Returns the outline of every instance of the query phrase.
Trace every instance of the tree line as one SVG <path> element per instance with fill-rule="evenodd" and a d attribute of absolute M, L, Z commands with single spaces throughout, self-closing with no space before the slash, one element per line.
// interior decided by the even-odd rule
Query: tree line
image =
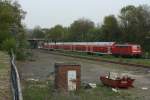
<path fill-rule="evenodd" d="M 26 36 L 28 36 L 28 38 L 43 38 L 49 40 L 47 41 L 60 42 L 96 42 L 103 41 L 107 42 L 111 41 L 115 41 L 119 43 L 134 43 L 139 44 L 143 47 L 145 51 L 149 52 L 150 50 L 150 45 L 149 47 L 150 39 L 150 7 L 147 5 L 141 5 L 137 6 L 129 5 L 122 8 L 117 16 L 113 15 L 109 15 L 104 17 L 103 23 L 97 25 L 92 21 L 88 19 L 84 18 L 78 19 L 73 22 L 73 23 L 69 25 L 71 26 L 65 27 L 61 25 L 57 25 L 51 28 L 44 28 L 36 27 L 32 30 L 28 31 L 26 31 L 24 26 L 21 21 L 21 20 L 25 18 L 26 13 L 17 2 L 13 2 L 10 0 L 0 0 L 0 50 L 5 50 L 9 52 L 9 54 L 11 49 L 12 49 L 19 55 L 18 58 L 22 58 L 22 56 L 24 56 L 26 52 L 24 52 L 28 45 L 27 41 Z"/>
<path fill-rule="evenodd" d="M 120 11 L 119 15 L 116 16 L 112 14 L 112 15 L 105 16 L 102 24 L 100 25 L 94 25 L 96 24 L 92 21 L 88 19 L 84 18 L 79 19 L 74 21 L 69 27 L 65 27 L 61 25 L 57 25 L 51 28 L 47 29 L 41 29 L 39 26 L 34 28 L 32 32 L 31 38 L 44 38 L 50 41 L 57 42 L 79 42 L 86 41 L 86 42 L 90 41 L 90 42 L 94 41 L 98 42 L 99 41 L 103 41 L 107 42 L 111 41 L 115 41 L 119 43 L 133 43 L 140 44 L 146 51 L 150 51 L 150 45 L 149 47 L 150 39 L 150 7 L 147 5 L 141 5 L 137 6 L 129 5 L 124 7 L 120 10 Z"/>

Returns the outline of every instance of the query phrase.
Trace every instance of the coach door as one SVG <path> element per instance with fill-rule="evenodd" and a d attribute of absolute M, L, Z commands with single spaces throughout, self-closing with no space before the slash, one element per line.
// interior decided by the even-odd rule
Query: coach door
<path fill-rule="evenodd" d="M 108 46 L 108 54 L 111 54 L 111 48 L 112 47 Z"/>
<path fill-rule="evenodd" d="M 93 52 L 93 45 L 89 45 L 89 52 Z"/>
<path fill-rule="evenodd" d="M 76 75 L 77 77 L 76 72 L 75 70 L 71 70 L 73 71 L 68 71 L 68 90 L 71 91 L 76 90 L 76 82 L 77 78 Z"/>

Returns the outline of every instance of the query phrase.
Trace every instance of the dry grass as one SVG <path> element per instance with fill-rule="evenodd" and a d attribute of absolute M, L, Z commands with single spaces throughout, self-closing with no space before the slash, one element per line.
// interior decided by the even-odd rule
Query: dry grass
<path fill-rule="evenodd" d="M 0 51 L 0 100 L 11 100 L 11 96 L 10 93 L 11 95 L 10 84 L 10 69 L 9 56 L 6 54 Z"/>
<path fill-rule="evenodd" d="M 118 92 L 117 93 L 113 92 L 111 88 L 102 85 L 98 85 L 97 88 L 93 89 L 84 89 L 82 86 L 81 89 L 78 91 L 68 93 L 58 92 L 57 92 L 54 90 L 52 82 L 35 82 L 28 81 L 24 82 L 24 88 L 23 90 L 24 100 L 145 100 L 138 97 L 139 96 L 134 96 L 127 91 L 125 90 L 121 90 Z"/>

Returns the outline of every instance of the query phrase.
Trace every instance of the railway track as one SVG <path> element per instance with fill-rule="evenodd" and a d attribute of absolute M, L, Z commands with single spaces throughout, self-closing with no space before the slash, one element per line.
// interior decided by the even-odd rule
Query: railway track
<path fill-rule="evenodd" d="M 104 62 L 116 64 L 124 65 L 137 67 L 150 68 L 150 64 L 149 66 L 147 65 L 136 64 L 130 63 L 121 62 L 117 61 L 113 61 L 107 60 L 100 58 L 90 57 L 78 55 L 72 54 L 68 54 L 57 51 L 50 51 L 46 49 L 40 49 L 40 52 L 51 53 L 51 54 L 60 55 L 72 57 L 77 58 L 91 60 Z"/>

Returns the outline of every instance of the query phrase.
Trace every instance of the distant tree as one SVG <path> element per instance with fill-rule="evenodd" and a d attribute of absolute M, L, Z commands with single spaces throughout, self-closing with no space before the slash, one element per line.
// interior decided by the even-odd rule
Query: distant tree
<path fill-rule="evenodd" d="M 100 27 L 96 27 L 94 28 L 93 28 L 90 30 L 89 31 L 87 34 L 87 41 L 92 42 L 97 42 L 95 41 L 99 42 L 97 41 L 103 41 L 102 38 L 102 29 Z"/>
<path fill-rule="evenodd" d="M 104 41 L 120 41 L 121 37 L 121 35 L 119 27 L 118 22 L 115 16 L 113 15 L 108 15 L 110 16 L 106 16 L 104 19 L 104 22 L 101 28 L 102 28 L 102 37 Z"/>
<path fill-rule="evenodd" d="M 64 41 L 66 33 L 66 28 L 64 28 L 64 27 L 60 25 L 57 25 L 55 26 L 48 31 L 47 36 L 49 40 L 57 42 L 58 41 Z"/>
<path fill-rule="evenodd" d="M 122 30 L 124 34 L 125 39 L 124 40 L 131 42 L 135 42 L 140 43 L 142 42 L 145 36 L 145 32 L 146 33 L 150 31 L 149 26 L 150 28 L 150 11 L 149 7 L 144 5 L 142 6 L 137 7 L 130 5 L 132 6 L 127 6 L 121 9 L 121 11 L 120 16 L 119 16 L 121 20 L 121 24 Z"/>
<path fill-rule="evenodd" d="M 147 48 L 146 44 L 148 44 L 147 41 L 148 43 L 146 36 L 147 38 L 150 31 L 150 7 L 146 5 L 139 6 L 137 7 L 130 5 L 128 6 L 127 6 L 121 9 L 120 15 L 121 27 L 123 33 L 124 41 L 129 42 L 141 44 L 145 49 Z"/>
<path fill-rule="evenodd" d="M 45 38 L 45 34 L 43 30 L 40 26 L 37 26 L 33 29 L 32 34 L 32 38 Z"/>
<path fill-rule="evenodd" d="M 63 30 L 62 37 L 61 41 L 66 42 L 70 42 L 71 41 L 70 34 L 70 28 L 68 27 L 63 27 Z"/>
<path fill-rule="evenodd" d="M 143 46 L 145 50 L 145 51 L 149 52 L 150 55 L 150 32 L 148 33 L 147 33 L 145 38 L 144 41 Z"/>
<path fill-rule="evenodd" d="M 121 20 L 121 25 L 122 31 L 124 35 L 123 34 L 124 40 L 124 41 L 128 42 L 132 42 L 135 41 L 136 38 L 133 39 L 133 38 L 137 32 L 137 24 L 136 17 L 135 17 L 137 14 L 136 15 L 137 11 L 137 10 L 135 6 L 130 5 L 128 6 L 127 6 L 121 9 L 120 16 L 119 16 Z"/>
<path fill-rule="evenodd" d="M 87 35 L 87 34 L 89 31 L 90 30 L 94 28 L 94 22 L 91 21 L 87 19 L 80 19 L 75 21 L 71 24 L 70 29 L 70 31 L 72 36 L 71 37 L 72 41 L 86 41 Z"/>

